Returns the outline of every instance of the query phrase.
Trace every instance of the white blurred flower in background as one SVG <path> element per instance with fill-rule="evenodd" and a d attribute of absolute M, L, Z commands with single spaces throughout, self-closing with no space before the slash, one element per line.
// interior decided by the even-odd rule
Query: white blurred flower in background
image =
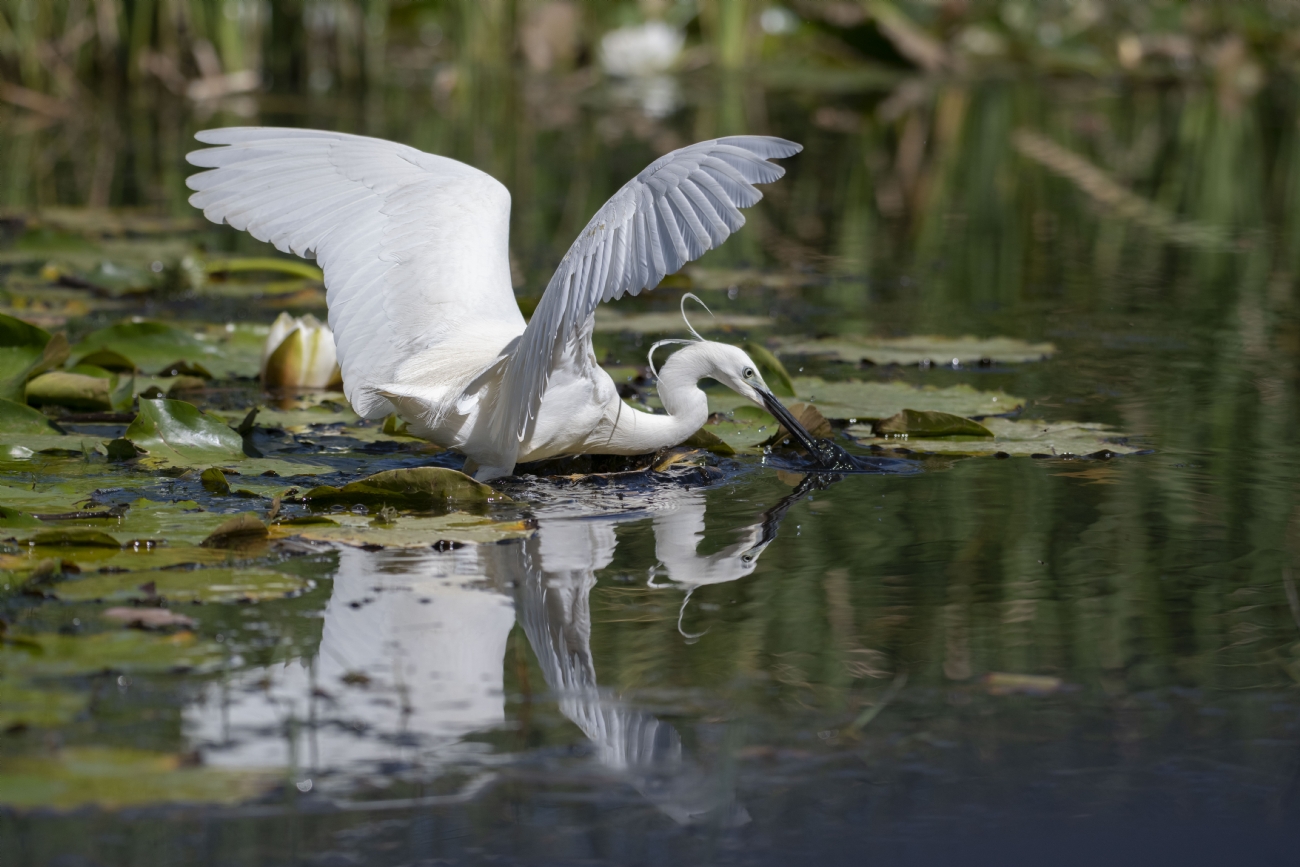
<path fill-rule="evenodd" d="M 666 117 L 678 108 L 681 102 L 677 80 L 666 73 L 675 66 L 681 55 L 685 38 L 681 30 L 663 22 L 649 22 L 638 26 L 620 28 L 607 33 L 602 37 L 599 48 L 601 66 L 607 74 L 624 80 L 620 88 L 625 97 L 638 104 L 645 116 L 656 119 Z"/>
<path fill-rule="evenodd" d="M 649 22 L 641 25 L 621 28 L 607 32 L 601 39 L 599 54 L 602 67 L 608 74 L 623 77 L 640 77 L 662 74 L 671 69 L 681 55 L 685 37 L 682 31 L 663 22 Z"/>
<path fill-rule="evenodd" d="M 282 312 L 272 325 L 262 351 L 261 378 L 263 387 L 339 388 L 343 383 L 337 362 L 334 338 L 330 327 L 309 314 L 302 317 L 295 317 Z"/>

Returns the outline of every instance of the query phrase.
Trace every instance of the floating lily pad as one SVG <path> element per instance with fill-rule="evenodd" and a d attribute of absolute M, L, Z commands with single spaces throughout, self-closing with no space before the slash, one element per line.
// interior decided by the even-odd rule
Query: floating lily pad
<path fill-rule="evenodd" d="M 527 537 L 533 531 L 525 521 L 500 522 L 463 513 L 456 513 L 435 517 L 400 517 L 391 522 L 377 523 L 368 517 L 343 513 L 329 524 L 281 524 L 272 529 L 278 537 L 294 536 L 315 541 L 332 542 L 353 546 L 377 545 L 382 547 L 427 548 L 438 542 L 487 543 Z"/>
<path fill-rule="evenodd" d="M 102 612 L 101 616 L 107 620 L 129 626 L 151 629 L 164 629 L 172 627 L 193 628 L 196 624 L 194 619 L 165 608 L 125 606 L 110 608 Z"/>
<path fill-rule="evenodd" d="M 7 529 L 21 528 L 25 529 L 32 528 L 43 528 L 48 526 L 33 516 L 11 508 L 0 506 L 0 528 Z"/>
<path fill-rule="evenodd" d="M 251 513 L 244 513 L 231 518 L 220 525 L 200 544 L 204 547 L 235 547 L 266 538 L 268 534 L 268 527 Z"/>
<path fill-rule="evenodd" d="M 873 425 L 874 433 L 878 436 L 941 437 L 991 437 L 994 435 L 986 427 L 972 420 L 946 412 L 905 409 L 900 412 Z"/>
<path fill-rule="evenodd" d="M 119 379 L 117 375 L 101 368 L 83 364 L 70 371 L 61 370 L 44 373 L 32 379 L 27 385 L 26 397 L 29 403 L 38 406 L 51 405 L 86 411 L 108 411 L 129 406 L 132 399 L 130 378 L 123 380 L 124 388 L 119 388 Z"/>
<path fill-rule="evenodd" d="M 33 635 L 7 635 L 5 643 L 0 644 L 0 673 L 6 677 L 83 675 L 107 671 L 127 673 L 143 673 L 214 668 L 223 661 L 224 653 L 220 645 L 196 637 L 193 633 L 185 632 L 164 636 L 129 630 L 114 631 L 87 635 L 41 634 Z"/>
<path fill-rule="evenodd" d="M 998 391 L 982 391 L 963 384 L 943 388 L 925 387 L 919 388 L 900 382 L 865 382 L 853 380 L 829 382 L 815 378 L 796 378 L 795 385 L 799 397 L 815 404 L 825 417 L 832 419 L 882 419 L 895 415 L 905 409 L 943 412 L 964 417 L 996 415 L 1011 412 L 1024 404 L 1023 399 Z"/>
<path fill-rule="evenodd" d="M 53 422 L 38 410 L 24 404 L 8 400 L 0 399 L 0 438 L 4 438 L 8 441 L 8 435 L 13 434 L 55 435 L 63 433 Z"/>
<path fill-rule="evenodd" d="M 273 781 L 267 773 L 222 770 L 188 765 L 181 755 L 112 748 L 76 747 L 45 755 L 24 754 L 0 758 L 0 803 L 11 808 L 75 809 L 94 806 L 107 809 L 169 803 L 234 803 L 252 797 Z"/>
<path fill-rule="evenodd" d="M 23 403 L 26 380 L 37 373 L 61 363 L 67 356 L 67 341 L 60 336 L 57 341 L 45 330 L 13 317 L 0 314 L 0 399 Z"/>
<path fill-rule="evenodd" d="M 690 448 L 701 449 L 722 456 L 736 455 L 736 448 L 717 435 L 706 428 L 702 428 L 680 445 Z"/>
<path fill-rule="evenodd" d="M 968 336 L 954 338 L 925 335 L 901 337 L 863 337 L 849 335 L 817 339 L 786 339 L 781 342 L 780 353 L 790 355 L 807 355 L 854 363 L 913 365 L 924 364 L 969 366 L 992 363 L 1008 364 L 1044 360 L 1057 351 L 1052 343 L 1033 343 L 1010 337 L 979 338 Z"/>
<path fill-rule="evenodd" d="M 121 543 L 112 536 L 95 529 L 68 527 L 57 527 L 52 529 L 43 529 L 31 535 L 28 539 L 30 544 L 39 547 L 87 547 L 117 549 L 121 547 Z"/>
<path fill-rule="evenodd" d="M 84 711 L 90 701 L 88 695 L 55 690 L 4 678 L 0 683 L 0 730 L 11 730 L 18 727 L 51 727 L 67 723 Z"/>
<path fill-rule="evenodd" d="M 972 439 L 963 437 L 954 439 L 926 438 L 911 446 L 907 440 L 897 437 L 875 438 L 870 428 L 861 425 L 849 427 L 848 432 L 863 442 L 895 447 L 902 446 L 920 450 L 950 454 L 988 455 L 998 453 L 1017 456 L 1034 455 L 1056 456 L 1065 455 L 1091 455 L 1101 452 L 1123 455 L 1143 451 L 1141 447 L 1128 444 L 1120 433 L 1105 425 L 1093 423 L 1049 423 L 1032 420 L 1012 420 L 1000 418 L 987 418 L 982 423 L 992 434 L 991 438 Z"/>
<path fill-rule="evenodd" d="M 509 501 L 508 497 L 458 471 L 440 467 L 421 468 L 386 471 L 347 484 L 340 488 L 332 486 L 318 486 L 305 493 L 304 499 L 313 506 L 344 505 L 387 505 L 397 508 L 428 510 L 471 507 Z"/>
<path fill-rule="evenodd" d="M 58 599 L 77 602 L 94 601 L 114 602 L 160 600 L 174 604 L 201 602 L 206 603 L 235 602 L 245 600 L 259 601 L 282 598 L 300 593 L 311 587 L 311 582 L 300 577 L 265 568 L 208 568 L 204 569 L 171 569 L 118 573 L 96 573 L 61 582 L 53 590 Z"/>
<path fill-rule="evenodd" d="M 141 398 L 139 414 L 125 432 L 125 438 L 148 453 L 143 460 L 154 465 L 194 466 L 246 460 L 242 437 L 221 420 L 203 413 L 193 405 L 182 401 L 167 399 L 148 400 Z"/>
<path fill-rule="evenodd" d="M 93 332 L 72 348 L 72 358 L 79 360 L 106 349 L 130 361 L 141 371 L 151 374 L 156 373 L 180 360 L 203 364 L 208 359 L 219 360 L 220 349 L 199 339 L 189 332 L 164 323 L 146 321 L 121 323 Z"/>
<path fill-rule="evenodd" d="M 229 495 L 231 490 L 230 485 L 223 471 L 217 467 L 212 467 L 203 471 L 200 476 L 200 482 L 206 491 L 219 495 Z"/>

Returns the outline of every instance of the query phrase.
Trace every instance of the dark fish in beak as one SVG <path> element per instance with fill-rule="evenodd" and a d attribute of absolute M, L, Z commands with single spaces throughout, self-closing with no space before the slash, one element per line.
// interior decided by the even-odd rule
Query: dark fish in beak
<path fill-rule="evenodd" d="M 763 389 L 756 389 L 765 407 L 792 436 L 799 441 L 817 463 L 825 469 L 834 469 L 833 464 L 827 460 L 824 449 L 779 401 L 775 396 Z"/>

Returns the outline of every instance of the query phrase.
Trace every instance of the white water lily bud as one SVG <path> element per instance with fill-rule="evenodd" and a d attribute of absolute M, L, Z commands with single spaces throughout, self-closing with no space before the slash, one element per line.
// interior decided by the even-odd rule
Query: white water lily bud
<path fill-rule="evenodd" d="M 337 363 L 334 338 L 331 329 L 311 315 L 295 318 L 283 312 L 275 321 L 264 345 L 261 375 L 263 387 L 338 388 L 342 383 L 341 373 Z"/>
<path fill-rule="evenodd" d="M 648 76 L 666 72 L 675 64 L 682 51 L 685 37 L 683 32 L 663 22 L 650 22 L 639 26 L 625 27 L 607 32 L 601 39 L 599 54 L 602 67 L 611 75 L 627 77 Z"/>

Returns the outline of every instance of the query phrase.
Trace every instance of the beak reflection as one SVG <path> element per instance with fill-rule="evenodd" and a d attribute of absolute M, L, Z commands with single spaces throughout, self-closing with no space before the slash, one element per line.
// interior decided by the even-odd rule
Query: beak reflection
<path fill-rule="evenodd" d="M 817 463 L 824 468 L 830 468 L 823 454 L 816 441 L 812 436 L 779 401 L 774 395 L 763 389 L 756 389 L 765 407 L 791 435 L 799 441 Z"/>

